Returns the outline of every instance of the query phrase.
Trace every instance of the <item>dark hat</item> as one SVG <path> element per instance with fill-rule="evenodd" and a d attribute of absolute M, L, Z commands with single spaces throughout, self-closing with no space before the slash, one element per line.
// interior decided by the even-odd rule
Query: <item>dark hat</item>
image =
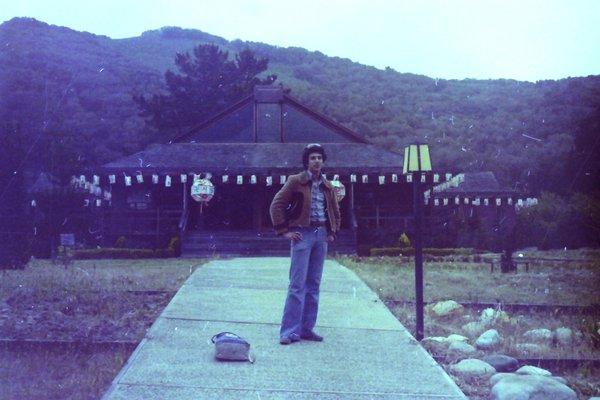
<path fill-rule="evenodd" d="M 308 158 L 311 153 L 319 153 L 322 155 L 323 161 L 326 161 L 327 157 L 324 149 L 321 144 L 316 143 L 312 143 L 307 145 L 306 145 L 303 151 L 302 159 L 304 167 L 304 168 L 308 168 Z"/>

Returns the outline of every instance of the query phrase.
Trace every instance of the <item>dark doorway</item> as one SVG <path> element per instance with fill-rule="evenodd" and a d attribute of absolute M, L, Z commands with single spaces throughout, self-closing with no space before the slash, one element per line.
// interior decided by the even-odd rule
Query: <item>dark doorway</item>
<path fill-rule="evenodd" d="M 216 187 L 215 194 L 209 203 L 203 205 L 189 197 L 190 214 L 188 226 L 188 230 L 229 230 L 252 229 L 252 204 L 248 186 L 227 184 L 229 185 L 220 185 Z"/>

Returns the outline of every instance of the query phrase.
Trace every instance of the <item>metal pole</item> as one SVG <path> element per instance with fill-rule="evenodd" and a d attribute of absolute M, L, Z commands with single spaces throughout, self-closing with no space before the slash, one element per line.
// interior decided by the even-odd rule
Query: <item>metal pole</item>
<path fill-rule="evenodd" d="M 415 282 L 416 304 L 416 333 L 415 338 L 420 341 L 424 336 L 423 302 L 423 267 L 422 244 L 422 221 L 423 199 L 423 194 L 421 188 L 420 177 L 417 176 L 413 184 L 414 218 L 414 227 L 415 231 L 414 238 L 415 260 Z"/>

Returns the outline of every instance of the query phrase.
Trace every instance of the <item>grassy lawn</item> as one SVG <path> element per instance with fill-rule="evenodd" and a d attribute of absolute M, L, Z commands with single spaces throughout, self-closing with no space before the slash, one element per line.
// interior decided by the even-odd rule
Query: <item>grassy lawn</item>
<path fill-rule="evenodd" d="M 542 304 L 563 305 L 585 305 L 600 304 L 600 254 L 597 250 L 545 251 L 521 252 L 524 257 L 537 257 L 566 260 L 558 261 L 533 263 L 527 273 L 520 267 L 517 273 L 502 274 L 497 268 L 492 274 L 488 263 L 465 262 L 458 258 L 446 257 L 424 262 L 424 296 L 426 303 L 452 299 L 458 302 Z M 555 312 L 531 312 L 510 313 L 508 319 L 494 325 L 503 338 L 502 345 L 495 351 L 518 358 L 538 357 L 543 358 L 559 358 L 600 359 L 600 312 L 593 315 L 572 315 Z M 338 261 L 352 270 L 383 300 L 414 301 L 414 261 L 406 258 L 392 257 L 339 257 Z M 543 347 L 539 353 L 526 356 L 517 350 L 517 344 L 526 342 L 522 334 L 530 329 L 541 328 L 553 329 L 564 326 L 573 329 L 576 338 L 573 345 L 568 347 L 552 346 Z M 463 325 L 479 319 L 481 310 L 465 309 L 460 314 L 442 318 L 425 313 L 425 336 L 447 336 L 454 333 L 468 336 L 462 329 Z M 585 366 L 575 370 L 552 371 L 568 379 L 570 387 L 577 391 L 579 398 L 584 399 L 600 394 L 599 373 Z M 458 385 L 472 399 L 487 399 L 489 395 L 489 385 L 487 381 L 465 381 L 455 376 Z M 391 311 L 411 332 L 415 332 L 415 312 L 414 305 L 389 305 Z M 430 349 L 433 355 L 445 355 L 445 351 Z M 474 343 L 475 336 L 471 336 L 470 343 Z"/>
<path fill-rule="evenodd" d="M 32 261 L 24 270 L 0 270 L 0 339 L 75 341 L 80 343 L 45 345 L 18 345 L 5 343 L 0 346 L 0 397 L 10 399 L 92 399 L 99 398 L 127 359 L 134 346 L 85 345 L 81 343 L 114 341 L 136 343 L 144 337 L 145 332 L 168 303 L 173 294 L 205 259 L 154 259 L 150 260 L 79 260 L 66 267 L 43 260 Z M 157 293 L 135 293 L 135 291 L 160 291 Z"/>

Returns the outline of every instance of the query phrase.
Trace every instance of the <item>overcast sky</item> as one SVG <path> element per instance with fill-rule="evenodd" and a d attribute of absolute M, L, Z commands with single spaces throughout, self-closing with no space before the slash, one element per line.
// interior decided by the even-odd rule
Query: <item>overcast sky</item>
<path fill-rule="evenodd" d="M 433 77 L 459 79 L 467 78 L 484 79 L 505 78 L 531 81 L 600 74 L 600 0 L 450 0 L 446 1 L 340 0 L 307 1 L 267 0 L 168 0 L 146 0 L 142 1 L 106 0 L 89 2 L 84 0 L 30 0 L 4 1 L 0 8 L 0 22 L 19 16 L 33 17 L 44 22 L 116 38 L 138 36 L 144 31 L 171 25 L 197 29 L 232 40 L 238 39 L 262 42 L 283 47 L 296 46 L 382 68 L 389 66 L 400 72 L 416 73 Z"/>

